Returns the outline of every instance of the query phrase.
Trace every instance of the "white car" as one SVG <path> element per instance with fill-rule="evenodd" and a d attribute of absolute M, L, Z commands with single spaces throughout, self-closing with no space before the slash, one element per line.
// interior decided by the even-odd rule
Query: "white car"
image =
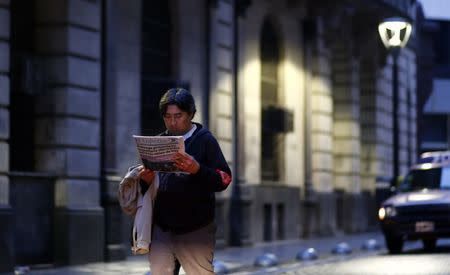
<path fill-rule="evenodd" d="M 404 241 L 421 239 L 425 249 L 429 251 L 435 249 L 437 238 L 450 238 L 450 151 L 441 151 L 439 152 L 430 152 L 422 154 L 419 163 L 414 165 L 397 188 L 397 193 L 383 202 L 378 212 L 378 216 L 388 249 L 391 254 L 401 253 Z"/>

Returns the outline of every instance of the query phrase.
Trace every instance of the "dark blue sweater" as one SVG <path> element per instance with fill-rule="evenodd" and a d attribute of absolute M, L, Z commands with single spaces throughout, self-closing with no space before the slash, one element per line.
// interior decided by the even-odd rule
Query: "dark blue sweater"
<path fill-rule="evenodd" d="M 154 218 L 153 222 L 164 230 L 168 230 L 174 233 L 186 233 L 200 228 L 214 221 L 215 207 L 215 196 L 214 192 L 222 191 L 227 188 L 229 181 L 223 178 L 227 176 L 231 177 L 231 171 L 224 157 L 217 141 L 209 131 L 201 125 L 196 123 L 197 127 L 192 136 L 185 141 L 185 149 L 187 153 L 194 157 L 200 165 L 199 171 L 195 174 L 160 173 L 160 183 L 154 209 Z"/>

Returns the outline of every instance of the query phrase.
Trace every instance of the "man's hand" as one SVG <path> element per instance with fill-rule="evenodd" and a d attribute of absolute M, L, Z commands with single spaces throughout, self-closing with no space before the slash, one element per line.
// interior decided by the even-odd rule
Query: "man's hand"
<path fill-rule="evenodd" d="M 200 167 L 199 163 L 195 160 L 195 158 L 190 155 L 186 153 L 183 153 L 177 152 L 174 158 L 175 163 L 178 168 L 179 169 L 184 172 L 187 172 L 191 174 L 196 174 L 200 168 Z"/>
<path fill-rule="evenodd" d="M 141 170 L 138 175 L 138 177 L 149 185 L 151 185 L 155 176 L 155 172 L 149 169 L 147 169 L 142 166 L 141 165 Z"/>

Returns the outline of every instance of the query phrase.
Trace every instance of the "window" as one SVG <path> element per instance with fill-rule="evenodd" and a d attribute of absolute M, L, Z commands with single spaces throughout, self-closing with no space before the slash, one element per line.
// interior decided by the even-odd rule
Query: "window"
<path fill-rule="evenodd" d="M 444 189 L 450 189 L 450 167 L 446 167 L 442 169 L 441 182 L 440 186 Z"/>
<path fill-rule="evenodd" d="M 441 174 L 442 172 L 442 168 L 431 168 L 433 169 L 419 170 L 413 170 L 409 172 L 400 186 L 399 189 L 401 192 L 405 192 L 416 191 L 424 189 L 438 189 L 440 185 Z"/>

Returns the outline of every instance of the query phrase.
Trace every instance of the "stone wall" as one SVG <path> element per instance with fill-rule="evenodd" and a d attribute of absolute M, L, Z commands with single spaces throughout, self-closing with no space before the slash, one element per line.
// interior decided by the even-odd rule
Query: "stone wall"
<path fill-rule="evenodd" d="M 332 49 L 333 87 L 333 93 L 334 143 L 333 148 L 334 154 L 333 160 L 334 166 L 334 187 L 338 197 L 337 204 L 337 221 L 338 229 L 348 232 L 355 232 L 362 231 L 366 228 L 367 222 L 367 218 L 364 206 L 364 199 L 361 193 L 361 149 L 360 126 L 360 68 L 359 60 L 355 55 L 354 46 L 350 38 L 334 41 Z"/>
<path fill-rule="evenodd" d="M 0 224 L 0 247 L 3 247 L 0 251 L 0 272 L 4 272 L 11 271 L 14 263 L 13 230 L 13 218 L 9 200 L 10 188 L 8 175 L 9 169 L 9 148 L 8 139 L 10 134 L 9 128 L 10 82 L 9 76 L 10 66 L 9 62 L 10 56 L 10 47 L 9 43 L 10 39 L 10 0 L 1 0 L 0 3 L 0 220 L 3 220 Z"/>
<path fill-rule="evenodd" d="M 318 194 L 316 199 L 317 207 L 311 214 L 313 216 L 311 232 L 325 235 L 334 233 L 336 229 L 335 197 L 333 195 L 333 119 L 333 101 L 331 71 L 331 52 L 325 42 L 323 22 L 321 18 L 317 18 L 316 25 L 317 31 L 312 53 L 311 114 L 311 129 L 312 181 L 314 191 Z"/>
<path fill-rule="evenodd" d="M 209 113 L 209 128 L 215 136 L 219 143 L 225 158 L 232 169 L 234 164 L 232 143 L 233 141 L 233 92 L 234 78 L 233 57 L 234 51 L 233 38 L 234 20 L 233 5 L 228 1 L 217 1 L 217 4 L 210 6 L 210 42 L 209 50 L 210 56 L 209 72 L 210 80 L 208 109 Z M 230 229 L 229 214 L 231 192 L 237 182 L 235 178 L 232 184 L 226 191 L 216 194 L 216 221 L 218 226 L 217 237 L 217 244 L 223 246 L 229 242 Z"/>
<path fill-rule="evenodd" d="M 233 6 L 227 1 L 217 1 L 217 8 L 212 9 L 211 24 L 211 47 L 210 51 L 211 55 L 210 73 L 211 79 L 211 88 L 209 112 L 210 112 L 210 128 L 217 138 L 226 159 L 231 167 L 233 162 L 232 155 L 232 137 L 233 131 L 232 126 L 233 78 Z"/>

